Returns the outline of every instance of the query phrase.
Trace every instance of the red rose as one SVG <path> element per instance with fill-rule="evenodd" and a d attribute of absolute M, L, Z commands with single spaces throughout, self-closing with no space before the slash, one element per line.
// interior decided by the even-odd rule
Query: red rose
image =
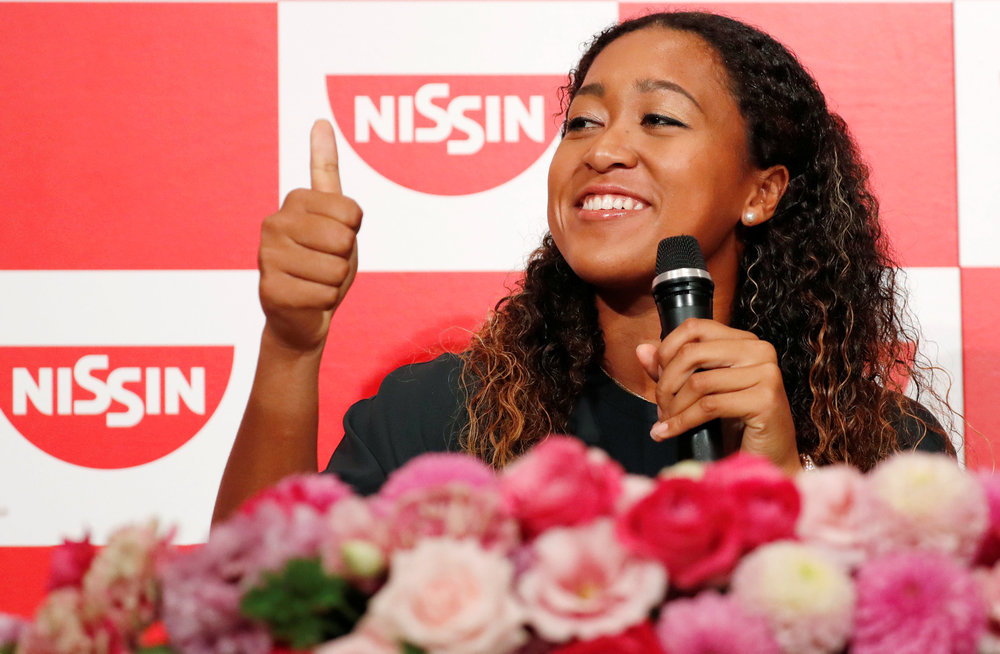
<path fill-rule="evenodd" d="M 610 460 L 606 454 L 597 450 L 589 450 L 580 440 L 570 437 L 550 436 L 519 460 L 506 469 L 500 479 L 502 493 L 506 507 L 519 522 L 526 537 L 531 538 L 551 527 L 583 524 L 598 517 L 612 514 L 619 496 L 622 492 L 624 473 L 620 465 Z"/>
<path fill-rule="evenodd" d="M 698 480 L 676 477 L 657 480 L 655 489 L 618 518 L 617 535 L 625 545 L 640 555 L 652 557 L 662 562 L 669 572 L 671 585 L 681 589 L 691 589 L 705 582 L 725 579 L 732 570 L 742 551 L 742 541 L 736 519 L 736 507 L 731 497 L 714 486 Z"/>
<path fill-rule="evenodd" d="M 79 541 L 66 540 L 52 551 L 50 562 L 50 573 L 47 587 L 49 591 L 64 587 L 80 587 L 84 576 L 89 568 L 97 550 L 95 546 L 90 543 L 89 534 Z"/>
<path fill-rule="evenodd" d="M 592 640 L 575 642 L 554 650 L 551 654 L 606 654 L 612 652 L 616 654 L 662 654 L 663 650 L 650 623 L 645 622 L 614 636 L 605 636 Z"/>
<path fill-rule="evenodd" d="M 743 454 L 736 454 L 706 468 L 703 482 L 718 486 L 721 492 L 730 496 L 736 504 L 736 517 L 745 549 L 751 549 L 765 543 L 795 537 L 795 528 L 801 507 L 800 495 L 793 481 L 777 467 L 764 458 Z"/>

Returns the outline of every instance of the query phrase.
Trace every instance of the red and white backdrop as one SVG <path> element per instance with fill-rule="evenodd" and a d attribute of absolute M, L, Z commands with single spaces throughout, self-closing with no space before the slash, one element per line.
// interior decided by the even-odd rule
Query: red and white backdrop
<path fill-rule="evenodd" d="M 29 613 L 41 594 L 51 545 L 88 532 L 100 543 L 116 525 L 154 515 L 177 528 L 180 543 L 204 540 L 218 483 L 249 390 L 262 318 L 256 299 L 255 252 L 260 223 L 289 189 L 308 184 L 308 131 L 315 117 L 332 118 L 339 136 L 344 190 L 364 206 L 360 277 L 334 322 L 322 373 L 321 461 L 325 461 L 341 436 L 340 417 L 350 402 L 373 393 L 384 371 L 462 342 L 509 285 L 545 227 L 545 172 L 557 138 L 555 91 L 591 34 L 621 17 L 645 10 L 645 6 L 588 0 L 552 2 L 448 2 L 0 3 L 0 611 Z M 787 43 L 816 75 L 834 107 L 846 117 L 871 164 L 884 218 L 908 278 L 912 304 L 923 325 L 926 353 L 949 374 L 951 407 L 964 413 L 965 456 L 970 466 L 992 466 L 1000 432 L 996 290 L 1000 285 L 1000 40 L 1000 0 L 958 0 L 952 2 L 701 4 L 755 23 Z"/>

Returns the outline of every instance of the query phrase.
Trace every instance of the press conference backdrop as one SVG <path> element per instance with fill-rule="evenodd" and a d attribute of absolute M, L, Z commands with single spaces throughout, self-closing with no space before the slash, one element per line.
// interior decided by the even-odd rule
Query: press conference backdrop
<path fill-rule="evenodd" d="M 323 366 L 319 460 L 325 461 L 341 436 L 340 418 L 349 403 L 373 393 L 386 370 L 461 344 L 510 285 L 545 229 L 546 167 L 557 141 L 558 88 L 590 35 L 621 17 L 644 12 L 651 6 L 600 1 L 520 2 L 288 2 L 202 3 L 0 3 L 0 559 L 0 610 L 29 613 L 42 592 L 50 548 L 65 537 L 103 540 L 115 526 L 153 516 L 176 528 L 179 543 L 198 543 L 206 537 L 216 489 L 249 391 L 263 319 L 256 300 L 255 250 L 261 221 L 290 189 L 308 184 L 308 131 L 317 116 L 333 120 L 340 145 L 343 187 L 366 211 L 360 238 L 361 274 L 334 322 Z M 698 4 L 749 21 L 783 39 L 818 78 L 833 107 L 846 118 L 872 167 L 884 221 L 905 270 L 912 308 L 923 324 L 925 354 L 943 369 L 938 387 L 968 422 L 957 422 L 969 466 L 993 466 L 1000 433 L 997 289 L 1000 285 L 1000 1 L 958 0 L 952 2 Z"/>

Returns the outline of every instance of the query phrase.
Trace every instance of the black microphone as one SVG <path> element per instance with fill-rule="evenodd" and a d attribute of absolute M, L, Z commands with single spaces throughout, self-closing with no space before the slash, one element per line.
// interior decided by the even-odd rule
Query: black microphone
<path fill-rule="evenodd" d="M 710 319 L 714 316 L 712 307 L 714 286 L 698 243 L 694 237 L 687 235 L 664 238 L 658 245 L 656 265 L 656 275 L 653 281 L 652 291 L 661 322 L 661 340 L 687 318 L 699 318 Z M 700 461 L 713 461 L 722 457 L 721 423 L 716 418 L 677 437 L 678 460 L 692 459 Z"/>

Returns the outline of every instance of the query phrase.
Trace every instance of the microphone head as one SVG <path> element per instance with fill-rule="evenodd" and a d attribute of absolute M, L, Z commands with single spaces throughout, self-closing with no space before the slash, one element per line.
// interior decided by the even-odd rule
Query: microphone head
<path fill-rule="evenodd" d="M 662 239 L 658 246 L 656 264 L 656 276 L 671 270 L 689 268 L 695 268 L 708 271 L 699 245 L 696 239 L 689 235 L 680 235 Z"/>

